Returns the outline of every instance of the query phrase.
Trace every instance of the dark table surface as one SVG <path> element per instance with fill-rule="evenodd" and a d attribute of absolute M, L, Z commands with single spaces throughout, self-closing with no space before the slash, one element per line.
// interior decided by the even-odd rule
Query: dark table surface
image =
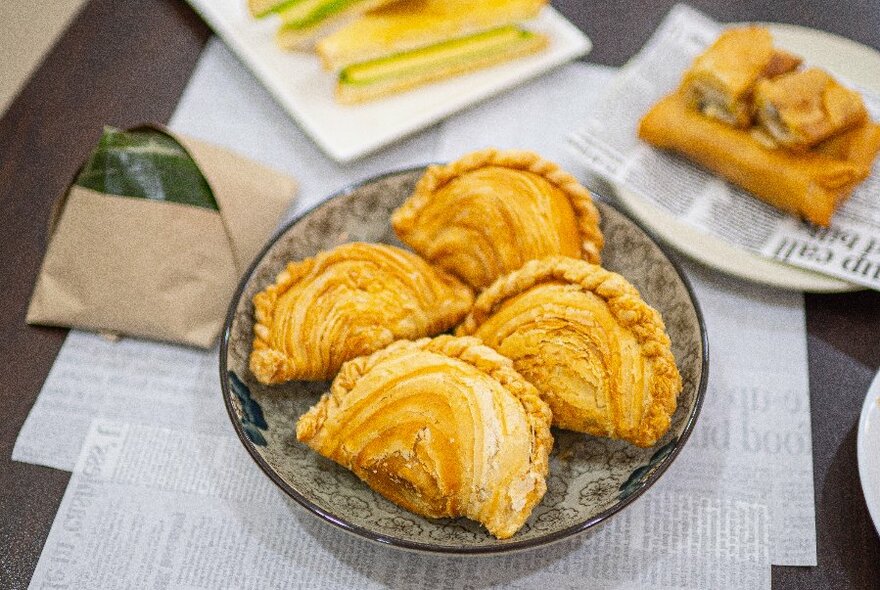
<path fill-rule="evenodd" d="M 26 588 L 68 481 L 69 473 L 10 461 L 13 444 L 65 337 L 66 330 L 25 326 L 25 311 L 44 248 L 46 223 L 52 202 L 63 189 L 98 138 L 103 125 L 129 126 L 148 121 L 168 121 L 211 31 L 182 0 L 90 0 L 0 120 L 0 317 L 0 406 L 3 416 L 0 422 L 0 588 Z M 773 588 L 880 588 L 880 540 L 870 521 L 858 479 L 855 444 L 859 410 L 871 378 L 880 363 L 880 292 L 858 292 L 838 295 L 806 295 L 818 549 L 818 568 L 773 567 Z M 827 1 L 702 0 L 691 3 L 720 21 L 770 21 L 794 23 L 833 32 L 877 49 L 880 45 L 880 6 L 876 0 Z M 599 2 L 557 0 L 552 3 L 592 38 L 594 47 L 588 61 L 619 67 L 638 50 L 675 1 L 671 0 Z"/>

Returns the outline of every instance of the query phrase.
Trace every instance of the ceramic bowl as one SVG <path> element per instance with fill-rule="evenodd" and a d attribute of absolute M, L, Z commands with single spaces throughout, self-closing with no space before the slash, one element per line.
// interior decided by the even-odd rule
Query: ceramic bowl
<path fill-rule="evenodd" d="M 531 548 L 567 538 L 602 523 L 634 501 L 660 477 L 675 458 L 695 425 L 706 384 L 708 360 L 705 331 L 699 309 L 688 283 L 673 260 L 644 230 L 612 206 L 598 202 L 606 244 L 603 251 L 604 266 L 630 279 L 647 302 L 663 314 L 684 386 L 669 431 L 653 448 L 641 449 L 625 443 L 554 429 L 555 443 L 551 458 L 547 493 L 521 530 L 509 540 L 497 540 L 478 524 L 466 519 L 429 519 L 410 513 L 378 495 L 347 470 L 322 457 L 295 439 L 295 422 L 328 388 L 328 382 L 295 382 L 267 387 L 254 380 L 248 369 L 253 323 L 252 296 L 269 284 L 289 260 L 305 258 L 349 241 L 382 242 L 401 246 L 389 224 L 391 212 L 407 198 L 424 169 L 420 168 L 383 175 L 342 191 L 287 225 L 272 239 L 246 273 L 232 301 L 221 342 L 220 363 L 222 392 L 235 432 L 262 470 L 299 504 L 328 523 L 365 538 L 406 549 L 443 553 L 488 554 Z"/>

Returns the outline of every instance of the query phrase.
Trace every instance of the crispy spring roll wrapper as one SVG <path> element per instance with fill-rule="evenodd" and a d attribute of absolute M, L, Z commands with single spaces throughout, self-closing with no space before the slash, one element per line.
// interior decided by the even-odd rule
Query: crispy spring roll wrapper
<path fill-rule="evenodd" d="M 858 93 L 837 83 L 831 75 L 817 68 L 811 68 L 803 71 L 789 73 L 770 80 L 762 80 L 757 84 L 754 95 L 757 118 L 762 129 L 778 144 L 794 151 L 804 151 L 834 135 L 862 124 L 869 118 L 861 97 Z"/>
<path fill-rule="evenodd" d="M 688 107 L 686 99 L 677 92 L 660 100 L 640 121 L 638 132 L 640 138 L 657 147 L 676 151 L 746 190 L 775 207 L 802 217 L 818 225 L 827 226 L 836 207 L 848 197 L 857 185 L 869 175 L 873 160 L 880 148 L 880 126 L 871 122 L 837 136 L 807 153 L 797 154 L 785 150 L 768 148 L 753 137 L 748 130 L 737 129 L 702 115 Z"/>
<path fill-rule="evenodd" d="M 685 73 L 682 80 L 681 89 L 691 107 L 706 115 L 740 128 L 745 128 L 750 125 L 752 116 L 751 97 L 756 83 L 761 79 L 775 76 L 794 70 L 801 62 L 800 58 L 784 51 L 774 48 L 771 33 L 764 27 L 750 26 L 730 29 L 723 32 L 709 48 L 696 58 L 691 66 Z"/>

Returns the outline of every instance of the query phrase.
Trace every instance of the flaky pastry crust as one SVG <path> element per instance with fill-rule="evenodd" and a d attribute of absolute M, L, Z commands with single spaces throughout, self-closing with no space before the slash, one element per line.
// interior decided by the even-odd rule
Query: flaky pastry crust
<path fill-rule="evenodd" d="M 553 412 L 555 426 L 600 436 L 623 439 L 642 447 L 652 446 L 668 430 L 682 384 L 660 314 L 642 300 L 637 290 L 622 276 L 581 260 L 562 257 L 551 257 L 526 263 L 523 268 L 500 278 L 478 297 L 471 312 L 457 330 L 457 335 L 473 335 L 512 360 L 516 369 L 536 387 Z"/>
<path fill-rule="evenodd" d="M 392 224 L 400 239 L 433 263 L 461 278 L 477 289 L 486 287 L 499 276 L 518 268 L 527 260 L 553 255 L 580 257 L 590 262 L 599 263 L 603 239 L 599 224 L 599 215 L 588 190 L 570 174 L 532 152 L 489 148 L 469 154 L 447 165 L 429 167 L 418 183 L 413 194 L 392 216 Z"/>
<path fill-rule="evenodd" d="M 253 344 L 249 368 L 261 383 L 272 384 L 292 380 L 330 380 L 345 361 L 378 350 L 398 339 L 435 335 L 453 327 L 469 309 L 473 299 L 471 289 L 451 276 L 433 268 L 413 253 L 383 244 L 348 243 L 305 260 L 289 263 L 272 284 L 253 297 L 255 319 Z"/>
<path fill-rule="evenodd" d="M 408 510 L 431 518 L 466 516 L 483 524 L 496 538 L 508 538 L 519 530 L 545 492 L 549 453 L 553 443 L 550 431 L 551 412 L 534 387 L 515 371 L 510 361 L 473 338 L 443 335 L 433 339 L 399 341 L 378 352 L 346 362 L 329 392 L 297 422 L 297 438 L 324 456 L 353 471 L 373 489 Z"/>

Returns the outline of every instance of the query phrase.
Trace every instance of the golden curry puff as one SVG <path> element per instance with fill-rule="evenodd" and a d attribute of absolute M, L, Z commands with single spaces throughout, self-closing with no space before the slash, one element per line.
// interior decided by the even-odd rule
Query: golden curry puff
<path fill-rule="evenodd" d="M 477 289 L 485 288 L 498 277 L 522 266 L 527 260 L 554 255 L 564 255 L 599 263 L 603 243 L 598 212 L 587 189 L 557 165 L 527 151 L 487 149 L 472 153 L 447 165 L 429 167 L 416 186 L 413 195 L 392 215 L 392 224 L 399 238 L 432 263 L 457 276 Z"/>
<path fill-rule="evenodd" d="M 478 297 L 471 312 L 456 333 L 460 335 L 473 335 L 513 361 L 514 368 L 534 385 L 552 409 L 554 426 L 599 436 L 626 440 L 640 447 L 653 446 L 668 429 L 683 385 L 670 348 L 670 341 L 659 313 L 644 302 L 635 288 L 622 276 L 581 260 L 560 257 L 529 261 L 523 268 L 499 279 Z"/>
<path fill-rule="evenodd" d="M 398 342 L 369 356 L 357 358 L 345 364 L 326 395 L 297 421 L 297 438 L 322 455 L 351 470 L 376 491 L 397 504 L 417 514 L 435 518 L 465 516 L 483 524 L 498 539 L 508 538 L 517 532 L 545 493 L 549 454 L 553 443 L 550 431 L 550 411 L 533 386 L 515 371 L 510 361 L 474 339 L 444 335 L 437 338 Z"/>
<path fill-rule="evenodd" d="M 375 351 L 399 339 L 409 339 L 438 334 L 456 325 L 470 308 L 473 298 L 472 290 L 455 278 L 433 268 L 415 254 L 384 244 L 348 243 L 301 261 L 290 262 L 272 284 L 253 297 L 255 317 L 253 348 L 250 359 L 250 370 L 261 383 L 272 384 L 292 380 L 331 380 L 345 361 Z"/>

